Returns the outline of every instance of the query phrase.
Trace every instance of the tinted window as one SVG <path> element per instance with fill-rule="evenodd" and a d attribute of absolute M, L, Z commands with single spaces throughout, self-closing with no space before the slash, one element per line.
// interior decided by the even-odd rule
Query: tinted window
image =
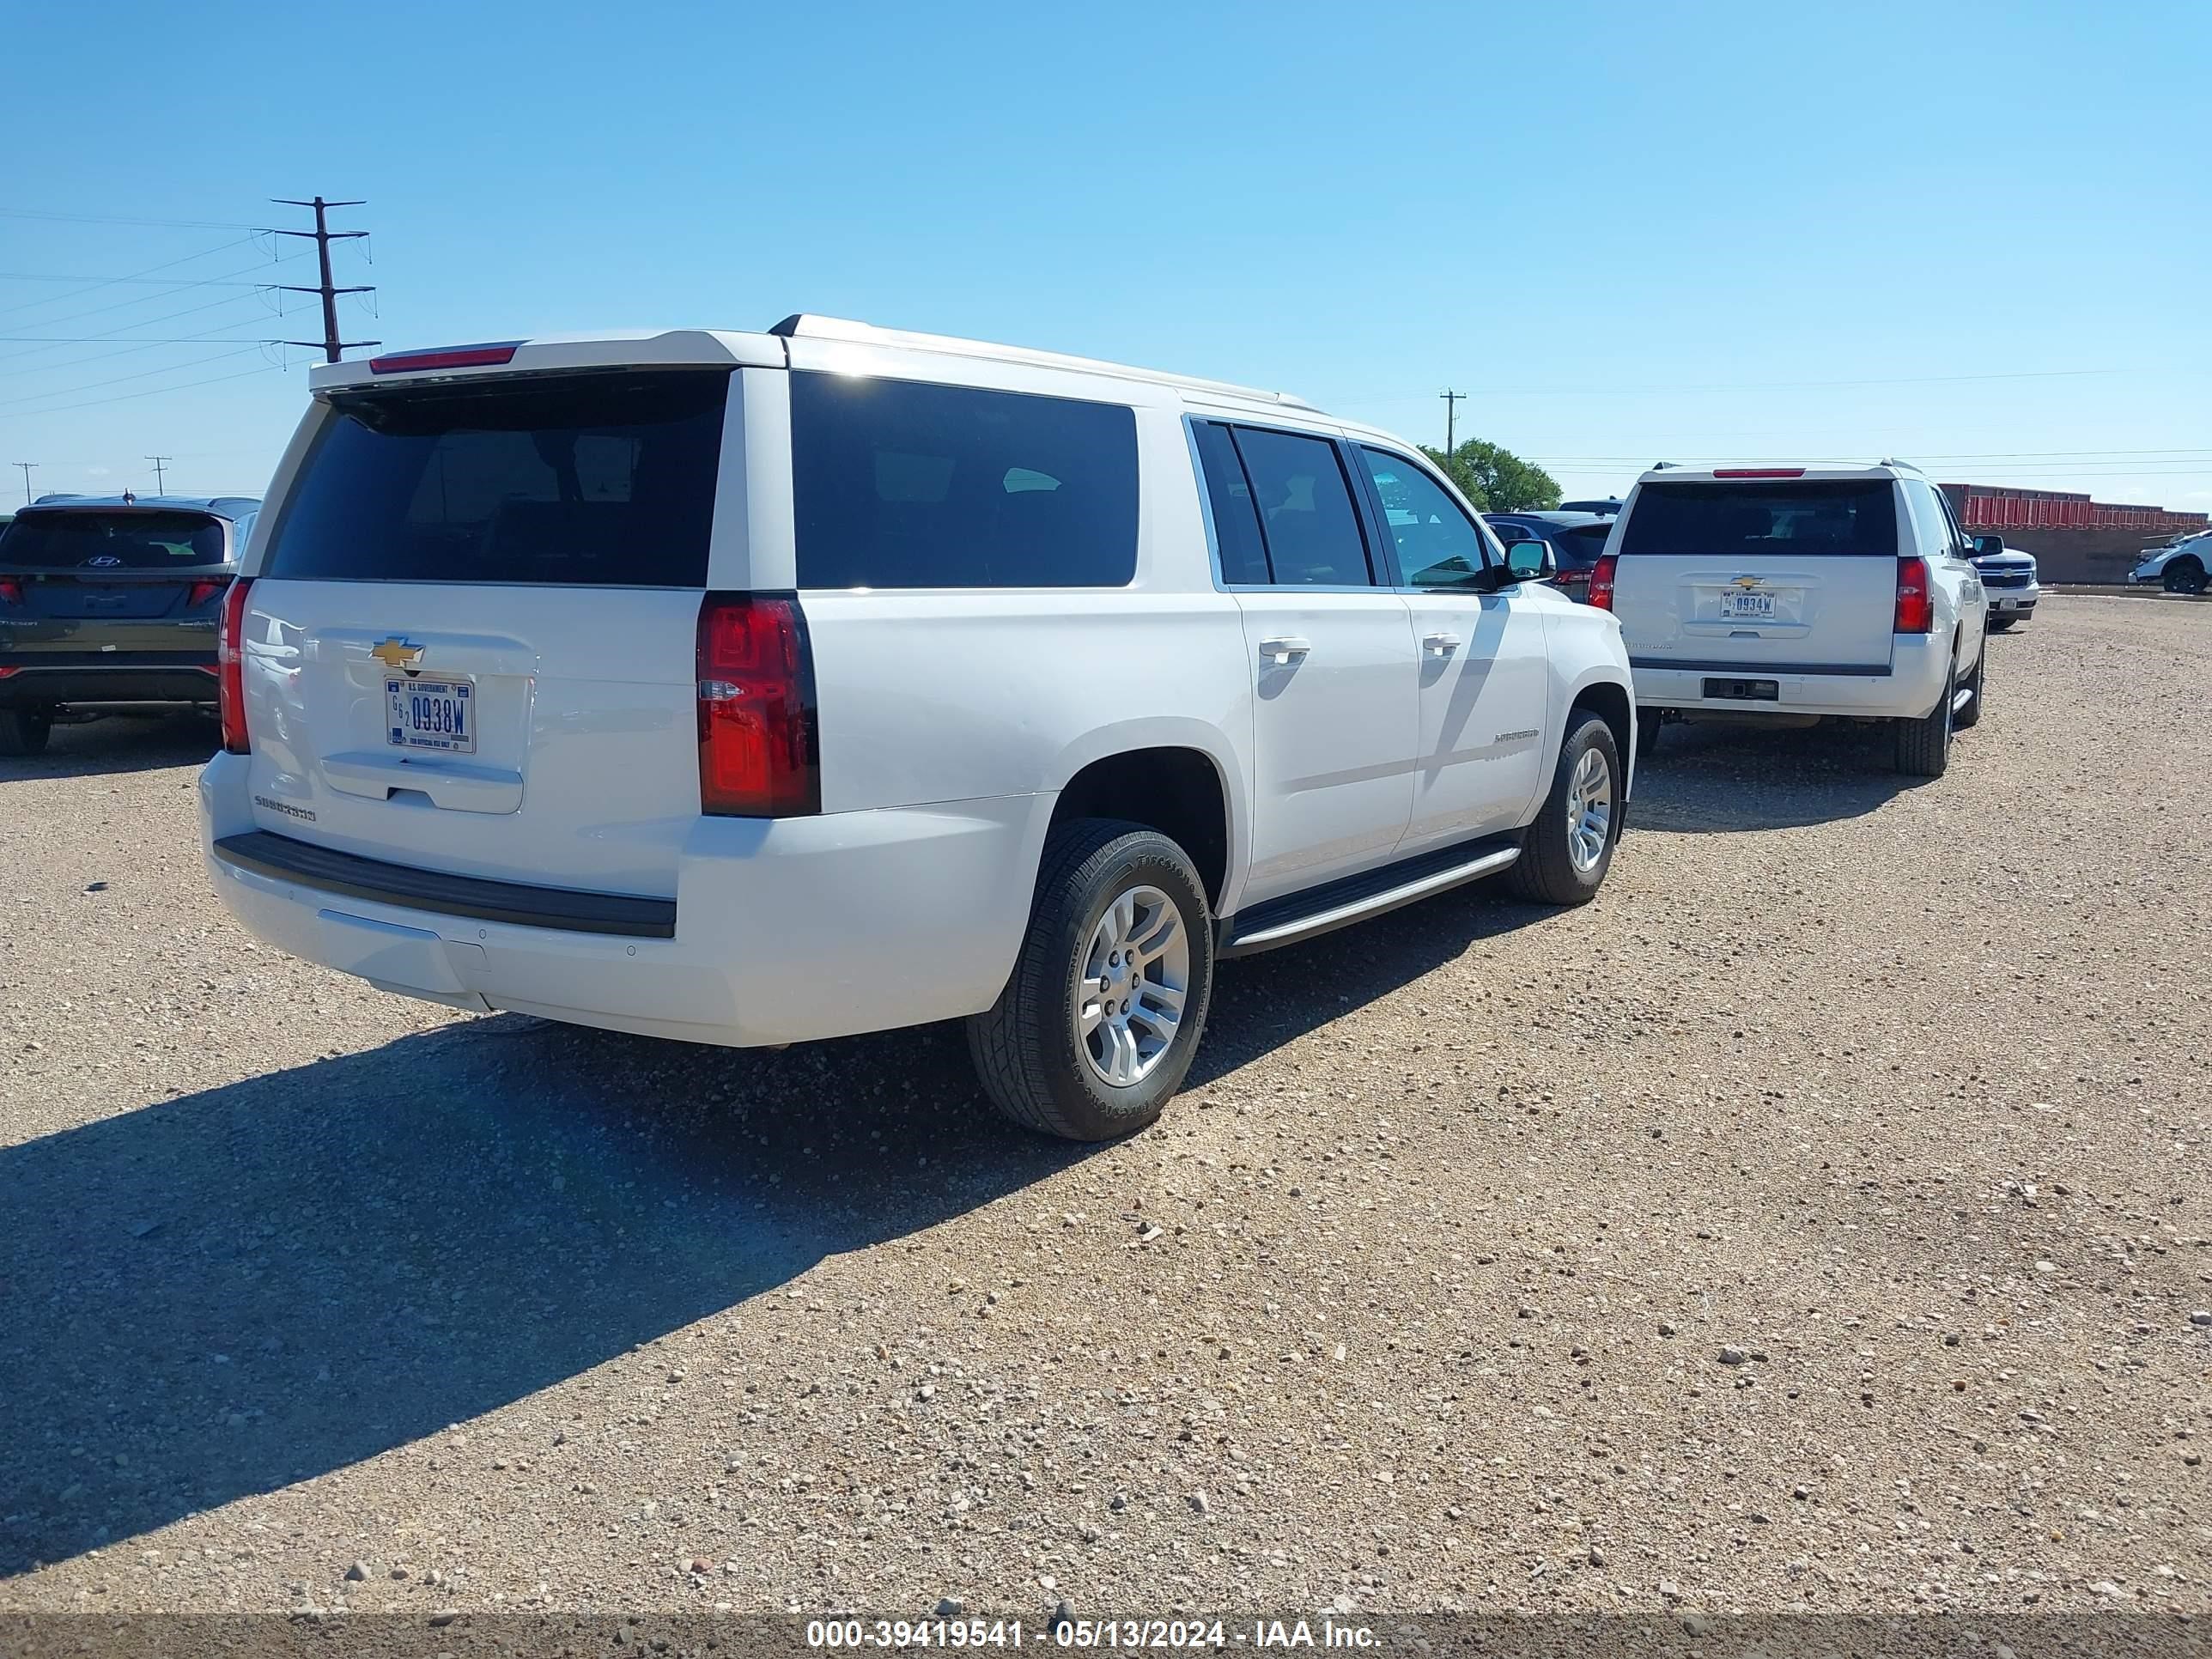
<path fill-rule="evenodd" d="M 1894 557 L 1898 549 L 1893 487 L 1887 479 L 1819 482 L 1685 483 L 1645 485 L 1637 496 L 1619 550 L 1623 556 L 1668 556 L 1733 559 L 1759 556 L 1858 556 Z"/>
<path fill-rule="evenodd" d="M 1138 520 L 1138 474 L 1133 411 L 1124 406 L 914 382 L 796 372 L 790 378 L 799 586 L 811 588 L 1126 586 L 1134 575 Z"/>
<path fill-rule="evenodd" d="M 1610 522 L 1593 525 L 1575 526 L 1550 537 L 1561 571 L 1584 570 L 1593 566 L 1604 550 L 1611 528 Z"/>
<path fill-rule="evenodd" d="M 1232 585 L 1265 586 L 1270 580 L 1257 510 L 1243 469 L 1227 428 L 1201 422 L 1195 426 L 1195 437 L 1206 478 L 1224 582 Z"/>
<path fill-rule="evenodd" d="M 1464 584 L 1483 568 L 1486 559 L 1483 541 L 1472 520 L 1428 474 L 1402 457 L 1363 447 L 1361 455 L 1379 493 L 1405 583 L 1413 586 L 1448 586 Z"/>
<path fill-rule="evenodd" d="M 1239 427 L 1234 435 L 1261 518 L 1273 580 L 1276 585 L 1366 586 L 1372 580 L 1358 514 L 1334 444 L 1326 440 L 1271 430 Z"/>
<path fill-rule="evenodd" d="M 661 586 L 704 584 L 729 370 L 519 377 L 460 386 L 378 389 L 341 395 L 282 512 L 266 574 L 287 578 Z"/>
<path fill-rule="evenodd" d="M 222 563 L 225 550 L 221 522 L 204 514 L 174 512 L 38 511 L 27 509 L 0 533 L 0 565 L 40 568 L 155 569 Z"/>

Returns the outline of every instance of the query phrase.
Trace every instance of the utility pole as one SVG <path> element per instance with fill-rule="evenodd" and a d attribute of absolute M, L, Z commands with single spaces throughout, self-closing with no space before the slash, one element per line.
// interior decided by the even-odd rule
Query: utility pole
<path fill-rule="evenodd" d="M 278 343 L 324 349 L 327 363 L 338 362 L 345 348 L 380 345 L 380 341 L 342 342 L 335 303 L 337 295 L 374 292 L 373 286 L 334 287 L 329 244 L 333 240 L 367 237 L 368 231 L 331 231 L 326 225 L 326 211 L 329 208 L 366 204 L 359 201 L 327 202 L 319 196 L 307 202 L 287 198 L 271 198 L 278 204 L 313 208 L 316 228 L 313 232 L 278 228 L 274 234 L 312 239 L 317 243 L 320 281 L 319 286 L 271 285 L 279 290 L 317 295 L 320 296 L 325 337 L 319 343 L 286 341 Z"/>
<path fill-rule="evenodd" d="M 32 504 L 33 499 L 30 474 L 40 464 L 22 462 L 12 463 L 23 471 L 27 505 Z"/>
<path fill-rule="evenodd" d="M 165 494 L 165 465 L 173 459 L 167 456 L 148 456 L 144 458 L 155 465 L 157 477 L 156 495 Z"/>
<path fill-rule="evenodd" d="M 1466 399 L 1469 395 L 1448 389 L 1438 395 L 1447 403 L 1447 442 L 1444 453 L 1448 458 L 1455 452 L 1455 421 L 1456 402 Z"/>

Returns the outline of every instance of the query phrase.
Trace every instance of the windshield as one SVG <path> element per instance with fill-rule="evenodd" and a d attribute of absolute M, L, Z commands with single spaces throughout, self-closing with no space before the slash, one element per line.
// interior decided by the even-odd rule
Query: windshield
<path fill-rule="evenodd" d="M 24 510 L 0 534 L 0 565 L 40 569 L 140 570 L 215 565 L 223 562 L 225 540 L 222 521 L 207 514 L 182 512 L 49 510 Z"/>

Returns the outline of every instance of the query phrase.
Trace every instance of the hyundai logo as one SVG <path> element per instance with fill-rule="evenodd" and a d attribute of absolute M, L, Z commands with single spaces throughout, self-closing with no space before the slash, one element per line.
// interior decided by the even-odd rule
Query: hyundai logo
<path fill-rule="evenodd" d="M 118 556 L 103 554 L 88 558 L 84 562 L 88 567 L 104 568 L 111 568 L 121 566 L 124 562 L 123 559 Z"/>

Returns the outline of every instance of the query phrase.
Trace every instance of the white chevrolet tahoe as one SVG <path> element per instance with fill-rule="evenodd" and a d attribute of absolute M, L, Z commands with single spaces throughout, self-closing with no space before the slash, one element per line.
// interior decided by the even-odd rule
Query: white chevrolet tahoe
<path fill-rule="evenodd" d="M 1769 466 L 1698 470 L 1658 467 L 1642 475 L 1623 508 L 1592 578 L 1590 604 L 1609 605 L 1620 617 L 1632 665 L 1646 751 L 1665 718 L 1809 726 L 1824 718 L 1875 719 L 1893 724 L 1898 770 L 1932 777 L 1946 770 L 1954 729 L 1975 725 L 1982 710 L 1986 599 L 1971 551 L 1944 495 L 1911 466 L 1891 462 L 1862 467 Z"/>
<path fill-rule="evenodd" d="M 766 333 L 696 331 L 547 339 L 407 354 L 323 368 L 224 611 L 220 664 L 224 746 L 200 780 L 206 860 L 221 902 L 259 939 L 409 996 L 708 1043 L 769 1046 L 963 1018 L 986 1092 L 1018 1121 L 1070 1138 L 1104 1139 L 1152 1121 L 1192 1061 L 1218 957 L 1292 943 L 1495 872 L 1528 900 L 1580 903 L 1604 878 L 1627 805 L 1635 717 L 1619 624 L 1534 580 L 1535 546 L 1513 562 L 1414 447 L 1279 395 L 998 346 L 797 316 Z"/>

